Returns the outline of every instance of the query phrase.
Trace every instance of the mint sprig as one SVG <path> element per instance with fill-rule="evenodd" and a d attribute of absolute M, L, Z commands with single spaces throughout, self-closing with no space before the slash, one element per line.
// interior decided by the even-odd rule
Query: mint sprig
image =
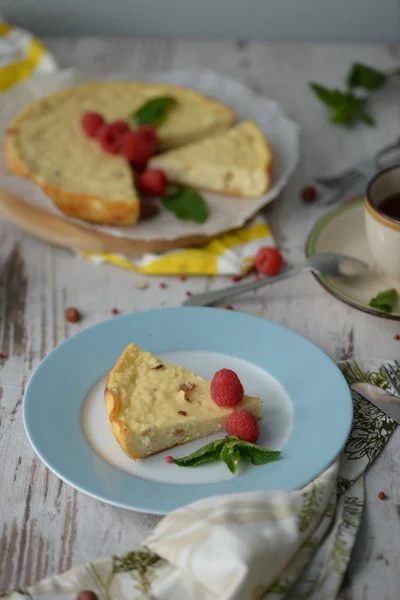
<path fill-rule="evenodd" d="M 397 290 L 393 288 L 391 289 L 385 290 L 379 293 L 369 302 L 369 306 L 375 308 L 384 312 L 389 313 L 393 312 L 395 304 L 397 300 L 398 296 Z"/>
<path fill-rule="evenodd" d="M 191 467 L 197 466 L 205 462 L 210 462 L 219 459 L 222 450 L 226 440 L 222 439 L 210 443 L 206 445 L 189 455 L 183 458 L 179 459 L 175 459 L 172 461 L 180 466 Z"/>
<path fill-rule="evenodd" d="M 399 71 L 385 72 L 375 69 L 361 63 L 354 63 L 350 68 L 346 78 L 346 89 L 342 90 L 338 89 L 331 89 L 314 82 L 309 85 L 321 102 L 327 106 L 329 112 L 330 120 L 333 124 L 349 127 L 359 122 L 371 126 L 375 125 L 374 119 L 370 115 L 367 110 L 367 104 L 371 94 L 383 88 L 388 81 L 393 77 L 399 75 Z"/>
<path fill-rule="evenodd" d="M 140 108 L 129 115 L 127 119 L 129 124 L 134 128 L 147 124 L 156 127 L 160 126 L 165 119 L 169 111 L 177 101 L 173 97 L 165 96 L 163 97 L 159 97 L 153 98 L 146 102 Z"/>
<path fill-rule="evenodd" d="M 277 460 L 281 453 L 279 451 L 275 451 L 263 448 L 255 444 L 243 441 L 235 436 L 226 436 L 225 438 L 209 443 L 198 450 L 187 456 L 179 459 L 173 459 L 173 463 L 183 467 L 194 467 L 204 463 L 214 461 L 219 459 L 222 460 L 234 475 L 241 460 L 246 460 L 250 462 L 254 465 L 262 465 Z"/>
<path fill-rule="evenodd" d="M 220 453 L 220 458 L 228 467 L 230 471 L 234 474 L 241 459 L 241 455 L 237 442 L 229 442 L 224 444 Z"/>
<path fill-rule="evenodd" d="M 201 194 L 192 188 L 181 184 L 174 184 L 168 192 L 162 199 L 163 206 L 168 210 L 174 213 L 176 217 L 182 220 L 191 220 L 202 225 L 208 218 L 209 214 L 209 210 L 206 202 Z"/>

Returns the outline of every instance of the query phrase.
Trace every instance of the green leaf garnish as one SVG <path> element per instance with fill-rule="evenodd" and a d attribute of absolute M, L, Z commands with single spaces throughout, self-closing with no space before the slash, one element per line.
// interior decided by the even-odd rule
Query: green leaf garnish
<path fill-rule="evenodd" d="M 226 442 L 222 448 L 220 455 L 221 460 L 225 462 L 231 472 L 234 474 L 236 470 L 241 458 L 241 454 L 239 450 L 238 444 L 235 442 Z"/>
<path fill-rule="evenodd" d="M 339 90 L 326 88 L 318 84 L 310 83 L 311 87 L 317 96 L 329 109 L 331 122 L 339 125 L 350 126 L 358 119 L 362 120 L 365 124 L 374 125 L 374 121 L 368 114 L 365 109 L 366 103 L 366 99 L 358 97 L 349 92 L 343 92 Z"/>
<path fill-rule="evenodd" d="M 389 313 L 393 312 L 396 301 L 397 301 L 398 295 L 397 291 L 393 287 L 393 289 L 386 290 L 379 293 L 369 302 L 369 306 L 375 308 L 384 312 Z"/>
<path fill-rule="evenodd" d="M 354 63 L 349 70 L 346 79 L 346 87 L 344 90 L 327 88 L 316 83 L 312 83 L 309 85 L 321 102 L 322 102 L 329 108 L 330 116 L 330 121 L 334 124 L 348 127 L 358 122 L 361 122 L 371 127 L 376 124 L 366 109 L 370 96 L 375 92 L 383 87 L 389 79 L 400 75 L 400 70 L 395 69 L 391 72 L 383 72 L 360 63 Z"/>
<path fill-rule="evenodd" d="M 351 68 L 347 78 L 347 84 L 349 88 L 361 88 L 369 90 L 376 90 L 382 87 L 387 80 L 388 76 L 386 73 L 372 68 L 360 63 L 354 63 Z"/>
<path fill-rule="evenodd" d="M 184 220 L 190 220 L 202 224 L 207 220 L 209 213 L 208 207 L 204 199 L 201 194 L 192 188 L 181 184 L 175 184 L 171 189 L 168 194 L 162 198 L 162 203 L 165 208 L 175 214 L 177 218 Z"/>
<path fill-rule="evenodd" d="M 277 460 L 280 455 L 280 451 L 273 451 L 248 442 L 243 441 L 234 436 L 227 437 L 210 443 L 191 454 L 185 457 L 178 459 L 172 461 L 179 466 L 190 467 L 194 467 L 204 463 L 214 461 L 220 459 L 225 462 L 231 472 L 235 473 L 238 465 L 241 459 L 247 460 L 254 465 L 262 465 Z"/>
<path fill-rule="evenodd" d="M 166 97 L 159 97 L 153 98 L 142 105 L 139 109 L 128 116 L 128 123 L 133 127 L 138 127 L 142 125 L 148 124 L 156 127 L 160 126 L 166 117 L 169 111 L 176 102 L 176 100 L 172 97 L 164 96 Z"/>
<path fill-rule="evenodd" d="M 201 464 L 205 462 L 210 462 L 219 459 L 221 451 L 225 443 L 225 439 L 220 439 L 222 440 L 217 440 L 206 445 L 189 455 L 185 457 L 178 459 L 174 459 L 173 462 L 179 466 L 188 467 L 193 467 Z"/>

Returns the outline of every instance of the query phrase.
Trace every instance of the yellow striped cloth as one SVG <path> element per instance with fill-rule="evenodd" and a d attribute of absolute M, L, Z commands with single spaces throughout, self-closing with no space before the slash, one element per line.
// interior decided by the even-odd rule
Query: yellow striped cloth
<path fill-rule="evenodd" d="M 0 92 L 3 92 L 35 73 L 42 72 L 51 72 L 57 69 L 56 62 L 43 45 L 29 33 L 21 29 L 13 27 L 0 20 Z"/>
<path fill-rule="evenodd" d="M 244 227 L 218 236 L 214 238 L 204 246 L 200 248 L 189 248 L 167 252 L 158 255 L 148 254 L 136 259 L 129 259 L 120 255 L 81 253 L 87 258 L 98 264 L 108 262 L 129 270 L 150 275 L 162 274 L 167 275 L 177 274 L 196 275 L 226 275 L 245 274 L 253 268 L 254 258 L 260 248 L 264 246 L 275 246 L 275 242 L 270 229 L 264 220 L 256 219 Z"/>
<path fill-rule="evenodd" d="M 129 270 L 146 274 L 159 274 L 168 275 L 179 274 L 202 275 L 227 275 L 242 274 L 248 271 L 252 265 L 254 257 L 260 247 L 275 245 L 270 229 L 264 220 L 256 219 L 249 224 L 233 232 L 222 234 L 214 238 L 204 247 L 171 251 L 160 255 L 149 254 L 132 260 L 119 255 L 109 254 L 94 254 L 87 252 L 82 253 L 86 258 L 98 264 L 110 263 Z M 56 61 L 43 45 L 27 31 L 11 26 L 0 19 L 0 93 L 5 91 L 34 74 L 39 73 L 49 73 L 59 70 Z"/>

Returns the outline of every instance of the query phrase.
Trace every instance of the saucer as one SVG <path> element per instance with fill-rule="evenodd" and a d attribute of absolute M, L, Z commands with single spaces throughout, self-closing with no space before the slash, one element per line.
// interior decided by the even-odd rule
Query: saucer
<path fill-rule="evenodd" d="M 345 254 L 366 262 L 372 267 L 368 273 L 358 278 L 333 277 L 314 275 L 320 284 L 333 295 L 340 300 L 358 309 L 380 317 L 396 320 L 400 320 L 400 300 L 399 298 L 393 312 L 387 313 L 369 306 L 369 302 L 381 291 L 395 287 L 400 295 L 400 285 L 379 272 L 373 265 L 373 259 L 368 247 L 365 230 L 364 219 L 364 199 L 343 205 L 323 216 L 316 224 L 310 234 L 306 246 L 306 255 L 310 256 L 318 253 L 327 252 Z"/>

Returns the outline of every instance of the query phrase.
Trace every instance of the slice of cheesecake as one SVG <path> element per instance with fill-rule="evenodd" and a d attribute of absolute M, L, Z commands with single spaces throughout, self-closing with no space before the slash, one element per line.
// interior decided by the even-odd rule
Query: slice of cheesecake
<path fill-rule="evenodd" d="M 151 167 L 162 169 L 171 181 L 230 195 L 255 197 L 260 196 L 268 189 L 270 185 L 273 156 L 269 145 L 264 135 L 257 125 L 251 121 L 245 121 L 221 133 L 216 134 L 178 149 L 171 150 L 153 158 L 150 162 Z"/>
<path fill-rule="evenodd" d="M 136 344 L 132 343 L 125 348 L 108 376 L 105 391 L 105 400 L 106 410 L 112 432 L 123 451 L 133 459 L 142 458 L 190 441 L 205 437 L 223 430 L 226 418 L 235 410 L 244 407 L 260 419 L 262 403 L 259 398 L 245 395 L 241 403 L 233 408 L 221 408 L 212 401 L 210 394 L 210 381 L 200 377 L 180 366 L 162 362 L 152 354 L 140 350 Z"/>

